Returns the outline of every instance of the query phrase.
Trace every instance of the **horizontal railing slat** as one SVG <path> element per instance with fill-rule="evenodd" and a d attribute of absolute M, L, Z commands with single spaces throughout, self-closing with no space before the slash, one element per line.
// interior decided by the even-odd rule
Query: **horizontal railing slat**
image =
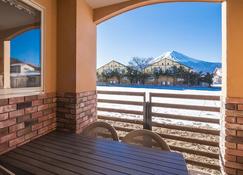
<path fill-rule="evenodd" d="M 128 119 L 115 117 L 111 117 L 99 115 L 98 118 L 99 119 L 113 121 L 121 122 L 135 124 L 139 124 L 143 125 L 143 121 L 142 120 Z"/>
<path fill-rule="evenodd" d="M 187 159 L 185 159 L 186 161 L 186 163 L 193 165 L 202 167 L 216 170 L 220 170 L 220 166 L 219 165 L 215 165 L 201 162 Z"/>
<path fill-rule="evenodd" d="M 98 102 L 103 103 L 107 103 L 118 104 L 131 105 L 142 106 L 143 104 L 143 102 L 131 101 L 116 100 L 102 99 L 98 99 Z"/>
<path fill-rule="evenodd" d="M 156 133 L 158 134 L 162 137 L 166 139 L 176 140 L 186 142 L 192 143 L 205 145 L 210 146 L 218 147 L 219 145 L 219 143 L 218 142 L 210 141 L 203 140 L 199 139 L 195 139 L 186 137 L 176 136 L 177 135 L 164 134 Z M 134 130 L 135 129 L 121 127 L 115 126 L 115 129 L 119 131 L 130 132 Z"/>
<path fill-rule="evenodd" d="M 165 118 L 174 119 L 181 120 L 185 120 L 199 122 L 212 123 L 219 124 L 220 120 L 219 122 L 219 119 L 208 118 L 204 117 L 198 117 L 190 116 L 180 115 L 170 114 L 154 113 L 154 112 L 150 114 L 154 117 Z"/>
<path fill-rule="evenodd" d="M 187 99 L 208 100 L 218 101 L 220 100 L 220 96 L 203 95 L 198 95 L 182 94 L 176 94 L 160 93 L 150 93 L 150 97 L 156 97 L 171 98 L 176 98 Z"/>
<path fill-rule="evenodd" d="M 100 94 L 115 95 L 123 95 L 136 96 L 140 96 L 144 97 L 145 96 L 145 92 L 133 92 L 119 91 L 105 91 L 100 90 L 96 92 L 98 93 L 96 94 Z"/>
<path fill-rule="evenodd" d="M 151 106 L 154 107 L 172 108 L 180 109 L 193 110 L 205 111 L 216 112 L 220 112 L 220 108 L 218 107 L 203 106 L 189 105 L 176 104 L 160 103 L 151 103 Z"/>
<path fill-rule="evenodd" d="M 104 108 L 98 107 L 97 110 L 99 111 L 108 112 L 121 113 L 132 114 L 139 115 L 143 115 L 143 112 L 141 111 L 127 110 L 120 109 L 108 108 Z"/>
<path fill-rule="evenodd" d="M 219 132 L 218 130 L 206 129 L 191 127 L 187 126 L 183 126 L 168 124 L 159 123 L 155 122 L 152 122 L 152 126 L 165 128 L 170 129 L 172 129 L 186 131 L 199 133 L 212 134 L 210 135 L 215 135 L 219 136 Z"/>

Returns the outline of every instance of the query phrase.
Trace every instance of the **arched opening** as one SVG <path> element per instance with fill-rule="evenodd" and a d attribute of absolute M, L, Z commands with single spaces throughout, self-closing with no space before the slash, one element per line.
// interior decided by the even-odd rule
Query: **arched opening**
<path fill-rule="evenodd" d="M 219 142 L 219 132 L 220 127 L 219 123 L 220 119 L 220 101 L 221 91 L 213 90 L 207 94 L 200 86 L 209 85 L 203 81 L 207 80 L 211 81 L 212 79 L 211 75 L 205 74 L 201 79 L 200 85 L 197 92 L 189 91 L 185 91 L 185 86 L 182 88 L 179 86 L 173 87 L 174 81 L 174 76 L 162 76 L 156 84 L 160 86 L 171 88 L 178 92 L 172 96 L 173 92 L 163 91 L 157 92 L 154 87 L 149 93 L 145 94 L 145 96 L 152 105 L 151 122 L 152 120 L 152 130 L 156 132 L 160 131 L 163 133 L 160 133 L 176 151 L 180 151 L 184 153 L 188 163 L 192 164 L 200 167 L 199 170 L 205 170 L 211 173 L 218 173 L 220 166 L 218 158 L 219 152 L 219 148 L 217 142 Z M 103 77 L 113 89 L 108 89 L 115 91 L 113 95 L 109 94 L 104 95 L 104 88 L 99 89 L 97 90 L 102 90 L 102 94 L 98 95 L 98 101 L 100 104 L 98 102 L 98 114 L 100 114 L 100 119 L 108 121 L 122 131 L 129 131 L 129 129 L 136 129 L 143 126 L 133 125 L 137 121 L 131 121 L 135 118 L 141 123 L 143 116 L 141 118 L 133 116 L 140 115 L 141 110 L 143 111 L 145 107 L 122 107 L 121 103 L 126 105 L 139 104 L 135 102 L 144 102 L 143 90 L 141 90 L 141 86 L 137 86 L 138 89 L 128 90 L 129 83 L 133 82 L 137 82 L 136 77 L 132 80 L 124 80 L 124 84 L 122 88 L 114 88 L 114 84 L 118 84 L 122 81 L 118 71 L 110 71 L 114 68 L 128 66 L 130 68 L 128 61 L 124 62 L 123 59 L 126 57 L 124 53 L 118 60 L 114 59 L 107 60 L 103 64 L 99 63 L 100 55 L 98 50 L 98 55 L 97 59 L 100 68 L 97 72 L 98 78 L 107 67 L 110 67 L 110 70 L 106 72 L 108 74 Z M 161 67 L 162 70 L 170 70 L 167 68 L 177 63 L 176 59 L 172 60 L 168 58 L 174 57 L 178 58 L 183 54 L 183 58 L 187 57 L 187 61 L 190 59 L 183 53 L 179 53 L 176 51 L 167 52 L 167 49 L 164 50 L 165 54 L 145 55 L 136 55 L 135 53 L 144 53 L 145 47 L 151 47 L 152 44 L 142 45 L 143 42 L 141 38 L 146 38 L 145 32 L 139 35 L 141 40 L 137 39 L 137 45 L 142 46 L 139 49 L 135 46 L 130 45 L 129 42 L 133 43 L 136 33 L 137 32 L 133 32 L 134 35 L 129 34 L 129 35 L 123 33 L 130 25 L 126 25 L 125 21 L 133 17 L 126 14 L 135 14 L 137 10 L 146 9 L 150 3 L 142 4 L 126 8 L 121 8 L 125 11 L 117 11 L 117 13 L 112 13 L 112 15 L 120 14 L 136 8 L 136 9 L 122 15 L 128 17 L 123 19 L 123 24 L 116 28 L 124 29 L 122 30 L 112 31 L 112 27 L 117 26 L 116 24 L 121 22 L 120 16 L 111 19 L 100 25 L 113 22 L 113 26 L 103 27 L 102 31 L 108 30 L 106 37 L 99 38 L 99 25 L 98 28 L 98 48 L 100 44 L 108 43 L 109 39 L 112 39 L 112 44 L 106 46 L 109 51 L 109 58 L 117 58 L 116 52 L 121 52 L 126 53 L 126 49 L 129 52 L 134 49 L 133 56 L 142 56 L 149 57 L 151 56 L 155 58 L 153 63 L 158 63 L 158 65 L 151 66 L 147 68 L 148 71 L 154 70 L 154 67 Z M 215 32 L 217 36 L 217 42 L 213 44 L 218 45 L 218 61 L 221 63 L 221 59 L 224 52 L 221 45 L 221 34 L 222 26 L 221 22 L 226 19 L 221 20 L 221 3 L 204 3 L 211 5 L 219 5 L 218 9 L 220 9 L 219 18 L 216 19 L 218 27 Z M 195 37 L 198 41 L 194 41 L 194 47 L 202 48 L 207 53 L 210 49 L 210 44 L 205 45 L 198 46 L 203 43 L 199 38 L 201 37 L 204 39 L 210 36 L 197 34 L 199 36 L 191 34 L 191 37 Z M 183 30 L 180 30 L 180 26 L 172 28 L 170 25 L 163 25 L 167 28 L 174 31 L 173 35 L 182 37 L 187 35 Z M 212 20 L 214 17 L 212 13 L 211 16 L 207 16 L 207 18 L 198 20 L 198 26 L 202 25 L 201 29 L 212 27 L 212 25 L 207 25 L 203 26 L 203 22 Z M 184 84 L 183 79 L 187 79 L 187 77 L 181 77 L 181 71 L 178 74 L 176 85 Z M 193 65 L 187 66 L 189 72 L 195 72 L 197 65 L 202 63 L 198 62 L 195 66 Z M 122 38 L 127 38 L 127 45 L 116 40 L 118 35 Z M 219 71 L 221 64 L 216 64 L 212 69 L 210 73 Z M 179 4 L 181 3 L 156 4 L 160 1 L 157 1 L 155 6 L 172 5 Z M 197 58 L 201 59 L 205 56 L 194 56 L 189 54 L 189 58 Z M 191 146 L 194 144 L 203 149 L 196 150 Z M 113 46 L 111 45 L 118 45 L 121 49 L 112 50 Z M 222 84 L 222 76 L 214 78 Z M 191 38 L 185 36 L 184 41 L 188 43 Z M 189 113 L 175 113 L 182 110 L 189 111 Z M 148 25 L 148 26 L 144 28 L 150 31 L 153 26 Z M 138 25 L 137 34 L 143 28 Z M 192 129 L 188 129 L 188 125 L 183 125 L 189 122 Z M 193 30 L 193 26 L 188 25 L 188 30 Z M 107 15 L 103 20 L 110 19 L 111 16 Z M 135 94 L 140 98 L 133 98 L 131 94 Z M 154 78 L 148 77 L 148 81 L 154 81 Z M 113 110 L 105 110 L 110 106 L 112 106 Z M 153 43 L 154 40 L 148 40 L 147 38 L 148 43 Z M 136 25 L 137 23 L 130 21 L 130 24 Z M 203 60 L 209 62 L 214 60 L 210 60 L 210 56 L 208 56 L 209 60 Z M 193 76 L 197 77 L 199 74 L 193 74 L 189 76 Z M 99 42 L 99 39 L 103 39 L 104 43 Z M 187 63 L 182 63 L 181 61 L 182 66 L 186 66 Z M 214 146 L 208 145 L 214 141 Z M 154 32 L 147 32 L 152 35 L 156 33 Z M 146 6 L 146 7 L 137 9 L 137 7 Z M 209 63 L 206 69 L 211 68 Z M 142 86 L 142 88 L 147 88 L 150 86 Z M 162 58 L 167 58 L 161 63 Z M 179 45 L 187 45 L 181 42 Z M 195 12 L 199 10 L 194 7 Z M 203 92 L 197 93 L 199 89 Z M 195 111 L 200 112 L 198 116 Z M 187 80 L 186 83 L 194 80 Z M 120 117 L 117 113 L 123 114 Z M 179 122 L 176 125 L 173 121 Z M 208 148 L 214 151 L 208 151 L 207 148 Z M 190 157 L 193 151 L 194 156 Z M 143 10 L 144 14 L 146 14 L 146 10 Z M 162 39 L 157 36 L 157 40 Z M 221 69 L 219 74 L 223 74 Z M 117 114 L 112 116 L 112 112 Z M 203 129 L 201 134 L 199 129 Z M 180 93 L 181 88 L 184 92 Z M 166 45 L 160 48 L 166 48 Z M 171 48 L 170 50 L 179 50 Z M 193 142 L 189 143 L 191 138 Z M 103 104 L 107 103 L 108 107 Z M 173 13 L 177 13 L 174 9 Z M 184 16 L 182 12 L 180 16 Z M 151 22 L 154 18 L 150 18 Z M 168 43 L 168 39 L 164 41 Z M 163 108 L 160 112 L 159 108 Z M 181 142 L 181 146 L 177 144 Z M 189 158 L 193 157 L 193 161 Z M 223 2 L 221 1 L 213 1 L 216 2 Z M 110 34 L 112 37 L 108 38 Z M 137 62 L 134 60 L 130 60 L 134 62 Z M 114 78 L 116 76 L 120 78 Z M 124 90 L 126 92 L 120 92 Z M 209 115 L 206 118 L 205 115 Z M 175 142 L 172 141 L 174 138 Z M 183 2 L 182 4 L 187 4 Z M 203 127 L 207 125 L 208 127 Z"/>

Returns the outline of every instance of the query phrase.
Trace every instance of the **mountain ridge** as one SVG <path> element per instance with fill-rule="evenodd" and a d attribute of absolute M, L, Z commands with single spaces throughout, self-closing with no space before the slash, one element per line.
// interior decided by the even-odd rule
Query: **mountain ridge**
<path fill-rule="evenodd" d="M 210 72 L 208 73 L 213 73 L 214 70 L 218 67 L 222 67 L 222 64 L 218 62 L 211 62 L 200 60 L 201 59 L 192 58 L 179 52 L 175 51 L 169 51 L 171 52 L 166 52 L 164 53 L 160 56 L 154 59 L 149 63 L 152 64 L 166 58 L 179 63 L 186 66 L 191 68 L 193 71 L 197 72 L 201 72 L 205 73 Z"/>

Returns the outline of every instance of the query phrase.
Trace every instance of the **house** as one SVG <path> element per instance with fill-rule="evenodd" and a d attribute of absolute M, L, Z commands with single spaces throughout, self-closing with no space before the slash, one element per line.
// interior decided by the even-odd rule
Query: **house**
<path fill-rule="evenodd" d="M 107 71 L 111 71 L 115 70 L 122 71 L 126 71 L 126 66 L 123 64 L 117 61 L 113 60 L 108 63 L 104 65 L 97 69 L 97 73 L 100 74 L 102 74 L 102 72 Z"/>
<path fill-rule="evenodd" d="M 191 68 L 181 63 L 180 62 L 173 59 L 172 60 L 171 52 L 168 52 L 164 54 L 163 55 L 158 57 L 153 60 L 152 61 L 150 64 L 145 70 L 146 73 L 150 73 L 154 71 L 156 69 L 161 69 L 164 73 L 166 70 L 170 70 L 172 67 L 176 66 L 174 67 L 180 68 L 178 67 L 182 67 L 186 70 L 189 71 L 193 70 Z"/>
<path fill-rule="evenodd" d="M 214 70 L 213 75 L 213 84 L 216 85 L 221 85 L 222 83 L 222 68 L 218 68 L 218 67 Z"/>

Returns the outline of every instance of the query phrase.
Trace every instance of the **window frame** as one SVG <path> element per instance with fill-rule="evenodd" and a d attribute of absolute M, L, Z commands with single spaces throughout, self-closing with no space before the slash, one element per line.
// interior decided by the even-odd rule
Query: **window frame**
<path fill-rule="evenodd" d="M 41 86 L 39 87 L 34 87 L 16 88 L 6 88 L 0 89 L 0 97 L 3 96 L 7 95 L 22 94 L 20 95 L 35 93 L 33 94 L 37 94 L 44 93 L 44 88 L 45 86 L 44 81 L 44 77 L 45 77 L 44 73 L 45 61 L 44 63 L 45 55 L 45 22 L 45 8 L 34 0 L 18 0 L 20 1 L 36 9 L 36 10 L 40 11 L 41 15 L 40 33 L 41 35 L 41 43 L 40 48 L 41 46 L 40 53 L 41 51 L 40 56 L 41 72 Z"/>

